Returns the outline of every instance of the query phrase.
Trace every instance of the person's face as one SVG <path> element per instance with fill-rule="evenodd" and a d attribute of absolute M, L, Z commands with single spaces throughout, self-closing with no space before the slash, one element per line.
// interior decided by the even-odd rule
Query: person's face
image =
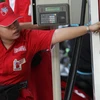
<path fill-rule="evenodd" d="M 14 23 L 7 27 L 4 27 L 0 26 L 0 38 L 2 39 L 13 40 L 17 39 L 20 35 L 20 29 L 18 21 L 15 21 Z"/>

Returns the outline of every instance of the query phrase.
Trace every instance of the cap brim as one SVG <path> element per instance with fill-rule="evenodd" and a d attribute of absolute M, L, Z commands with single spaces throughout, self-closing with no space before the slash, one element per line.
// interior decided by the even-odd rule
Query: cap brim
<path fill-rule="evenodd" d="M 0 26 L 4 27 L 8 27 L 9 26 L 14 22 L 20 18 L 22 18 L 22 16 L 15 15 L 13 12 L 12 14 L 11 14 L 6 18 L 4 20 L 0 22 Z"/>

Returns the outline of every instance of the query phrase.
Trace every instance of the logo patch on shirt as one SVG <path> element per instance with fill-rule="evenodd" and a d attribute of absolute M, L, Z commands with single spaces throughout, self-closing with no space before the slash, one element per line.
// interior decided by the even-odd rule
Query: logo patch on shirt
<path fill-rule="evenodd" d="M 15 59 L 13 62 L 13 71 L 21 71 L 22 70 L 22 66 L 26 61 L 24 57 L 23 59 L 19 60 Z"/>
<path fill-rule="evenodd" d="M 26 51 L 26 47 L 25 46 L 21 46 L 17 48 L 14 48 L 14 53 L 17 53 L 21 51 Z"/>

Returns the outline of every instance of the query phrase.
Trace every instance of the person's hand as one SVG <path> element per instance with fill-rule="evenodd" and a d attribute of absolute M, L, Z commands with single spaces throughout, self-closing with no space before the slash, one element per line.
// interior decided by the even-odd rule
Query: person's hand
<path fill-rule="evenodd" d="M 95 33 L 100 32 L 100 22 L 98 22 L 94 24 L 89 26 L 89 30 L 92 32 L 97 32 Z"/>

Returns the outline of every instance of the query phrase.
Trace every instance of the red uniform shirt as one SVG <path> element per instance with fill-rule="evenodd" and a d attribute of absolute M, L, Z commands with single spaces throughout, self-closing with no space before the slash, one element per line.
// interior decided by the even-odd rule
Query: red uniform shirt
<path fill-rule="evenodd" d="M 30 68 L 32 58 L 35 53 L 41 50 L 48 49 L 50 49 L 52 36 L 54 31 L 53 30 L 49 31 L 30 30 L 23 30 L 22 32 L 21 30 L 20 36 L 11 47 L 7 50 L 2 43 L 2 41 L 0 41 L 0 84 L 6 85 L 10 84 L 14 84 L 22 81 L 28 80 L 30 71 L 31 66 Z"/>

